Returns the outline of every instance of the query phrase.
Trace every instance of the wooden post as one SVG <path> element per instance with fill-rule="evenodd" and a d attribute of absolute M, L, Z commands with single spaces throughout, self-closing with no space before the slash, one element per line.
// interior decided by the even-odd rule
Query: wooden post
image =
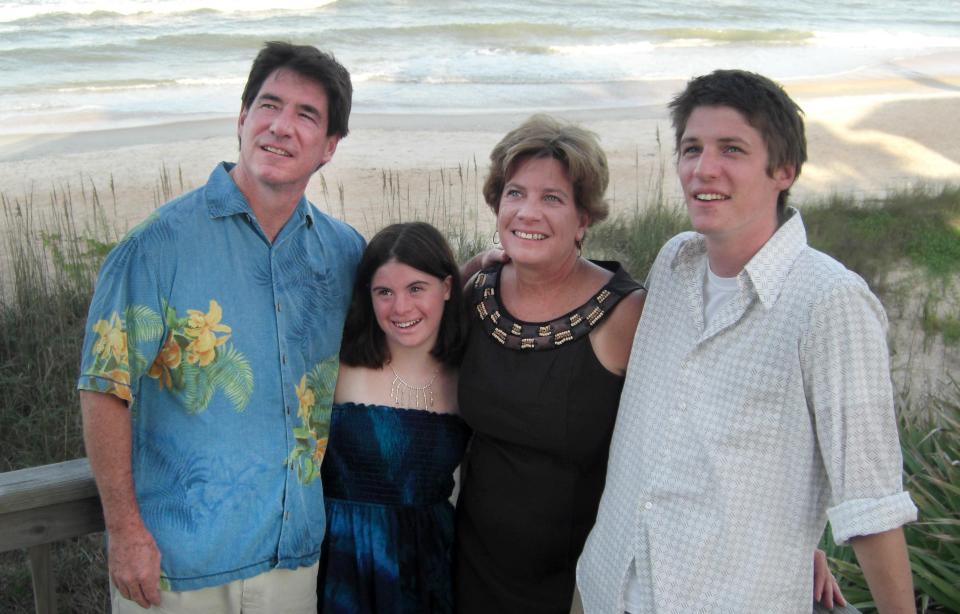
<path fill-rule="evenodd" d="M 50 544 L 42 544 L 28 548 L 28 554 L 34 593 L 35 614 L 56 614 L 56 583 L 52 565 Z"/>

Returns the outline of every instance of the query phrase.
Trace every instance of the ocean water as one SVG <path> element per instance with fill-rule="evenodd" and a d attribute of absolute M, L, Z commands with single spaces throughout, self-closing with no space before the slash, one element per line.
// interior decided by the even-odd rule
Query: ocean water
<path fill-rule="evenodd" d="M 949 0 L 817 0 L 790 3 L 779 0 L 619 0 L 554 2 L 503 0 L 444 1 L 438 0 L 157 0 L 0 0 L 0 134 L 121 127 L 236 114 L 249 65 L 263 41 L 276 39 L 311 44 L 330 51 L 351 71 L 355 89 L 355 113 L 457 113 L 605 108 L 661 104 L 677 81 L 724 66 L 756 70 L 782 81 L 823 76 L 866 78 L 909 64 L 911 60 L 949 57 L 960 48 L 960 2 Z"/>

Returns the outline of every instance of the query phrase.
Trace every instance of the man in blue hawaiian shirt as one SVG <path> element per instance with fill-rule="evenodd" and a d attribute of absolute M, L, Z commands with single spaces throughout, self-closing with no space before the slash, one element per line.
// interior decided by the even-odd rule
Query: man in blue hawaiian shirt
<path fill-rule="evenodd" d="M 243 95 L 238 124 L 239 162 L 218 164 L 206 185 L 165 204 L 121 241 L 104 262 L 90 309 L 79 382 L 86 446 L 102 500 L 108 536 L 108 555 L 114 613 L 153 607 L 172 612 L 315 612 L 316 565 L 326 524 L 318 469 L 325 452 L 341 332 L 364 239 L 352 228 L 319 212 L 303 195 L 312 174 L 330 160 L 348 129 L 352 90 L 349 74 L 333 57 L 308 46 L 269 42 L 255 59 Z"/>

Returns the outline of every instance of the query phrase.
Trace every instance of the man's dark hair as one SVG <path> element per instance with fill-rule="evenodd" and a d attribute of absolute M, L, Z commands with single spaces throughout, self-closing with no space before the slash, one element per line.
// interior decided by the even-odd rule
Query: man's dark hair
<path fill-rule="evenodd" d="M 348 124 L 352 103 L 352 85 L 348 71 L 331 55 L 308 45 L 296 45 L 286 42 L 272 41 L 266 43 L 255 59 L 242 94 L 242 110 L 248 110 L 259 93 L 264 81 L 275 71 L 279 69 L 289 70 L 320 85 L 327 95 L 328 119 L 327 136 L 345 137 L 348 133 Z"/>
<path fill-rule="evenodd" d="M 695 78 L 688 82 L 686 88 L 670 102 L 669 106 L 676 139 L 676 147 L 679 156 L 680 143 L 690 116 L 696 108 L 706 106 L 733 108 L 742 114 L 748 123 L 761 134 L 766 144 L 768 159 L 767 173 L 771 176 L 775 170 L 786 165 L 792 166 L 795 171 L 795 177 L 799 177 L 802 165 L 807 160 L 805 131 L 802 110 L 787 94 L 780 85 L 761 75 L 743 70 L 717 70 L 709 74 Z M 779 193 L 777 205 L 778 217 L 783 220 L 789 189 Z"/>
<path fill-rule="evenodd" d="M 377 321 L 372 304 L 371 288 L 372 278 L 380 267 L 392 260 L 406 265 L 442 280 L 451 277 L 450 298 L 445 302 L 437 339 L 431 353 L 439 362 L 452 366 L 459 365 L 466 341 L 466 316 L 464 310 L 459 269 L 451 249 L 441 233 L 431 225 L 422 221 L 389 225 L 376 234 L 366 248 L 358 266 L 351 307 L 345 323 L 340 355 L 341 361 L 348 365 L 380 368 L 391 359 L 384 334 Z"/>

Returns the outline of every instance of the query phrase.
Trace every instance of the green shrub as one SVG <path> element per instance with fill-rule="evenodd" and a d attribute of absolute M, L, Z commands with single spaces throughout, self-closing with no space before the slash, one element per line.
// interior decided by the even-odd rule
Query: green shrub
<path fill-rule="evenodd" d="M 837 196 L 803 207 L 803 215 L 811 245 L 833 256 L 858 273 L 876 290 L 883 292 L 883 276 L 902 262 L 911 262 L 938 277 L 960 273 L 960 186 L 947 185 L 940 188 L 924 187 L 893 193 L 887 197 L 860 202 L 851 196 Z"/>

